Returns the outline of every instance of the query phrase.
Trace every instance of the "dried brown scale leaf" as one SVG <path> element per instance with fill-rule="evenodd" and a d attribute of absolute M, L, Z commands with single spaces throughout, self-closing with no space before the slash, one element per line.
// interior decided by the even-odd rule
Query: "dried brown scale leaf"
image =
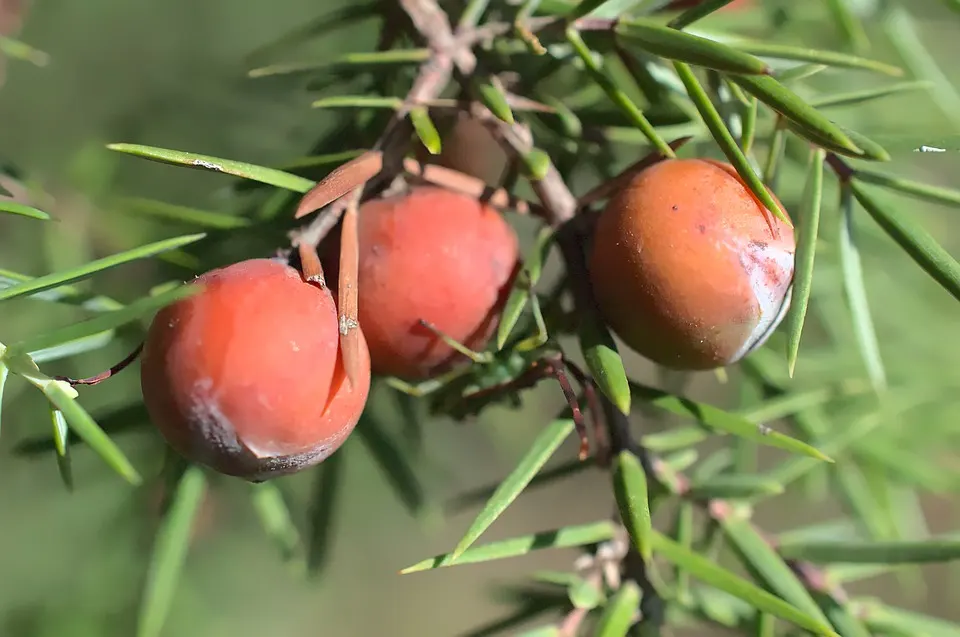
<path fill-rule="evenodd" d="M 343 164 L 332 171 L 301 198 L 294 215 L 294 219 L 299 219 L 324 207 L 364 184 L 381 171 L 383 164 L 382 152 L 374 150 L 365 153 Z"/>
<path fill-rule="evenodd" d="M 358 317 L 358 305 L 359 233 L 359 200 L 362 194 L 362 188 L 357 188 L 352 195 L 343 217 L 341 233 L 338 290 L 338 302 L 340 341 L 345 372 L 349 382 L 354 385 L 361 373 L 360 336 Z"/>
<path fill-rule="evenodd" d="M 456 191 L 481 200 L 495 208 L 502 209 L 512 209 L 522 214 L 543 214 L 542 208 L 538 205 L 516 197 L 503 188 L 492 189 L 483 180 L 437 164 L 423 164 L 411 158 L 405 158 L 403 164 L 405 171 L 421 180 Z"/>
<path fill-rule="evenodd" d="M 300 261 L 300 268 L 305 279 L 310 282 L 314 282 L 325 287 L 325 283 L 323 269 L 315 245 L 303 242 L 298 245 L 298 250 Z"/>

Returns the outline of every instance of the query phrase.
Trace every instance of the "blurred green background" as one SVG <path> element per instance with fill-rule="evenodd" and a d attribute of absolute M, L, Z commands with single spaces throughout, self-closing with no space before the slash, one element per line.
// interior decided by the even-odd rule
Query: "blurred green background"
<path fill-rule="evenodd" d="M 11 60 L 0 96 L 0 160 L 16 165 L 24 179 L 50 195 L 37 202 L 59 220 L 49 225 L 0 216 L 0 267 L 36 276 L 179 232 L 163 223 L 124 216 L 103 203 L 105 194 L 141 195 L 202 208 L 218 209 L 229 179 L 111 154 L 102 145 L 116 141 L 143 143 L 271 165 L 302 155 L 332 116 L 307 108 L 313 97 L 297 85 L 246 79 L 246 54 L 337 4 L 297 0 L 245 3 L 228 0 L 88 0 L 84 3 L 47 0 L 33 4 L 19 38 L 51 54 L 46 69 Z M 359 436 L 350 438 L 334 466 L 284 480 L 303 524 L 314 514 L 310 500 L 315 483 L 338 472 L 341 487 L 332 518 L 334 541 L 320 578 L 305 584 L 285 568 L 257 521 L 243 483 L 225 479 L 214 482 L 165 633 L 171 636 L 460 635 L 512 612 L 490 594 L 491 587 L 539 568 L 567 569 L 575 553 L 562 551 L 515 560 L 399 577 L 396 570 L 452 547 L 476 510 L 455 514 L 441 527 L 423 524 L 410 514 Z M 142 489 L 131 489 L 82 447 L 74 453 L 75 493 L 63 490 L 52 455 L 26 459 L 9 453 L 17 441 L 49 431 L 49 418 L 40 395 L 13 382 L 5 398 L 0 455 L 0 636 L 117 637 L 131 635 L 156 519 L 163 445 L 146 427 L 118 439 L 149 481 Z M 867 221 L 863 224 L 868 290 L 892 382 L 930 378 L 947 390 L 960 387 L 955 303 Z M 553 385 L 534 391 L 524 411 L 493 410 L 469 427 L 431 421 L 426 424 L 426 456 L 439 462 L 420 467 L 426 493 L 439 500 L 503 477 L 561 401 Z M 895 159 L 886 169 L 933 183 L 958 186 L 960 112 L 947 109 L 956 92 L 948 87 L 940 105 L 923 91 L 836 113 L 837 119 L 888 142 Z M 614 507 L 604 475 L 593 472 L 524 495 L 491 530 L 489 540 L 604 518 Z M 877 578 L 859 589 L 944 617 L 960 620 L 959 592 L 945 568 L 926 569 L 928 597 L 912 595 L 893 577 Z M 934 2 L 916 1 L 914 9 L 924 40 L 955 86 L 960 86 L 960 23 Z M 821 322 L 835 321 L 836 355 L 852 376 L 863 375 L 838 288 L 836 269 L 826 258 L 817 289 Z M 82 313 L 29 300 L 7 302 L 0 317 L 0 338 L 5 342 L 80 318 Z M 131 299 L 172 276 L 154 263 L 135 263 L 82 284 L 121 299 Z M 942 452 L 955 462 L 950 446 L 960 440 L 950 397 L 901 416 L 904 425 L 943 440 Z M 763 527 L 776 531 L 836 513 L 835 503 L 814 507 L 788 495 L 758 512 Z M 283 59 L 306 59 L 370 48 L 377 35 L 370 24 L 333 33 Z M 97 416 L 138 397 L 137 367 L 109 383 L 82 391 L 83 403 Z M 134 333 L 100 351 L 43 367 L 50 374 L 90 375 L 121 359 L 137 341 Z M 902 198 L 882 199 L 918 215 L 954 255 L 960 251 L 954 212 Z M 810 2 L 810 15 L 791 27 L 794 38 L 819 47 L 837 43 L 820 2 Z M 950 530 L 957 518 L 953 500 L 941 497 L 924 500 L 931 530 Z M 722 404 L 733 401 L 737 391 L 707 375 L 695 379 L 694 393 Z M 897 62 L 896 51 L 876 24 L 875 56 Z M 817 384 L 816 360 L 807 369 L 801 348 L 798 383 Z M 783 187 L 785 201 L 795 200 L 800 186 L 797 167 Z M 850 90 L 851 80 L 824 76 L 820 90 Z M 945 142 L 949 153 L 913 154 L 912 147 Z M 650 369 L 634 357 L 627 361 L 638 376 L 652 378 Z M 826 223 L 835 218 L 834 206 L 827 204 Z M 836 190 L 828 177 L 828 202 Z M 574 457 L 572 444 L 559 456 Z"/>

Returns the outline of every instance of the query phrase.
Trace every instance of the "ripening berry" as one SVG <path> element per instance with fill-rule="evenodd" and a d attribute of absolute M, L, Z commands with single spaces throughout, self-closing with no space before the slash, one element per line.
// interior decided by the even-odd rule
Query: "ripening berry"
<path fill-rule="evenodd" d="M 351 433 L 363 410 L 369 390 L 369 355 L 361 333 L 362 372 L 355 387 L 347 382 L 339 352 L 338 315 L 331 291 L 304 280 L 298 270 L 275 260 L 253 259 L 208 272 L 196 280 L 204 289 L 159 311 L 149 329 L 142 356 L 141 382 L 144 401 L 152 421 L 172 447 L 185 457 L 223 473 L 257 481 L 291 473 L 315 465 L 336 451 Z"/>
<path fill-rule="evenodd" d="M 420 186 L 400 195 L 366 201 L 359 210 L 358 319 L 368 344 L 373 373 L 411 379 L 425 378 L 466 359 L 419 323 L 422 318 L 452 338 L 476 351 L 484 348 L 493 332 L 516 273 L 519 254 L 518 241 L 513 229 L 496 210 L 468 196 L 437 187 Z M 325 263 L 329 282 L 335 282 L 335 263 Z"/>
<path fill-rule="evenodd" d="M 659 162 L 638 174 L 624 189 L 613 196 L 597 220 L 589 266 L 598 307 L 609 325 L 631 349 L 659 364 L 676 369 L 710 369 L 734 363 L 764 342 L 783 318 L 788 308 L 794 267 L 795 240 L 793 231 L 759 203 L 729 164 L 707 159 L 676 159 Z"/>

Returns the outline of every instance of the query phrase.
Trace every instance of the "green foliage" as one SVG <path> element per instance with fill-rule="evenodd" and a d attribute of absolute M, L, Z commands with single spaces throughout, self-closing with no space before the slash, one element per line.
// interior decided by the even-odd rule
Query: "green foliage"
<path fill-rule="evenodd" d="M 40 277 L 0 270 L 0 301 L 11 316 L 34 307 L 57 318 L 0 345 L 0 390 L 6 422 L 19 380 L 40 390 L 50 433 L 18 440 L 15 461 L 54 454 L 62 483 L 74 493 L 90 480 L 77 447 L 88 448 L 128 484 L 163 483 L 167 495 L 140 589 L 136 635 L 159 637 L 181 598 L 177 589 L 198 574 L 185 572 L 206 497 L 230 488 L 202 467 L 170 461 L 158 475 L 121 446 L 120 435 L 150 429 L 137 395 L 120 396 L 111 411 L 81 407 L 84 383 L 43 372 L 41 366 L 107 350 L 128 336 L 143 337 L 140 321 L 196 289 L 178 283 L 212 267 L 294 244 L 262 245 L 285 233 L 316 241 L 338 202 L 297 223 L 292 218 L 298 200 L 336 167 L 372 148 L 411 158 L 417 145 L 436 156 L 445 151 L 448 115 L 461 109 L 482 114 L 510 156 L 505 212 L 528 211 L 535 231 L 490 350 L 465 353 L 463 366 L 414 388 L 395 379 L 378 379 L 356 433 L 378 478 L 424 532 L 445 528 L 458 510 L 474 510 L 448 551 L 401 569 L 378 563 L 380 579 L 548 552 L 561 565 L 508 595 L 518 613 L 476 634 L 655 636 L 720 627 L 755 635 L 956 635 L 959 624 L 899 606 L 900 590 L 881 600 L 856 597 L 855 586 L 864 579 L 894 574 L 901 590 L 917 589 L 920 565 L 953 562 L 960 554 L 957 537 L 928 531 L 923 505 L 930 494 L 957 495 L 960 481 L 950 450 L 958 440 L 951 404 L 959 384 L 951 303 L 960 297 L 956 239 L 924 206 L 960 206 L 960 190 L 909 174 L 903 150 L 929 149 L 920 111 L 937 112 L 938 139 L 958 139 L 960 93 L 917 32 L 912 2 L 890 0 L 874 7 L 843 0 L 812 3 L 761 1 L 737 12 L 716 0 L 679 12 L 661 12 L 663 2 L 546 0 L 445 2 L 422 1 L 338 7 L 249 55 L 246 82 L 320 111 L 330 128 L 278 167 L 135 143 L 109 143 L 113 153 L 231 176 L 214 198 L 184 205 L 143 193 L 109 193 L 102 205 L 126 221 L 155 224 L 174 238 L 155 239 L 132 229 L 138 247 L 85 256 Z M 791 308 L 783 327 L 704 394 L 665 374 L 658 385 L 642 377 L 654 369 L 627 356 L 595 309 L 582 257 L 587 222 L 609 194 L 594 194 L 625 173 L 646 152 L 650 161 L 683 156 L 724 157 L 765 207 L 795 224 L 798 242 Z M 347 468 L 361 462 L 349 444 L 314 470 L 308 494 L 296 490 L 298 476 L 244 488 L 250 511 L 296 581 L 319 577 L 338 544 L 333 532 Z M 605 470 L 610 519 L 577 520 L 494 540 L 500 518 L 523 509 L 526 493 Z M 440 455 L 422 438 L 474 414 L 514 467 L 495 483 L 463 493 L 441 512 L 432 488 L 465 470 L 471 446 L 456 444 Z M 288 63 L 289 52 L 366 21 L 377 23 L 379 47 Z M 582 381 L 578 396 L 561 380 L 567 404 L 558 415 L 520 390 L 531 364 L 551 364 Z M 67 220 L 59 208 L 18 196 L 2 197 L 0 223 L 50 227 Z M 137 277 L 132 300 L 105 291 L 109 272 L 132 272 L 134 261 L 156 276 L 156 288 Z M 593 458 L 573 461 L 566 442 L 584 424 L 592 425 Z M 45 54 L 2 36 L 3 55 L 45 65 Z M 483 425 L 505 417 L 493 405 L 504 396 L 523 411 L 492 432 Z M 808 511 L 840 507 L 844 519 L 825 525 Z M 952 170 L 929 162 L 917 170 L 945 176 Z M 552 549 L 575 549 L 580 559 L 573 565 Z M 430 634 L 429 618 L 401 634 Z M 548 266 L 553 247 L 561 258 L 560 275 Z M 393 532 L 378 517 L 383 544 Z M 572 520 L 585 511 L 571 502 Z"/>

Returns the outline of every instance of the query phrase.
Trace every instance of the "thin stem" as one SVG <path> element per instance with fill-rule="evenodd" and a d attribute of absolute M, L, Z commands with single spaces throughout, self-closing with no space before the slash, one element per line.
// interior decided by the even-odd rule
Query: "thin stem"
<path fill-rule="evenodd" d="M 119 373 L 135 361 L 141 353 L 145 343 L 141 343 L 137 348 L 121 361 L 105 371 L 90 377 L 78 379 L 74 379 L 64 376 L 53 376 L 54 379 L 65 382 L 72 386 L 92 386 L 104 381 Z"/>

